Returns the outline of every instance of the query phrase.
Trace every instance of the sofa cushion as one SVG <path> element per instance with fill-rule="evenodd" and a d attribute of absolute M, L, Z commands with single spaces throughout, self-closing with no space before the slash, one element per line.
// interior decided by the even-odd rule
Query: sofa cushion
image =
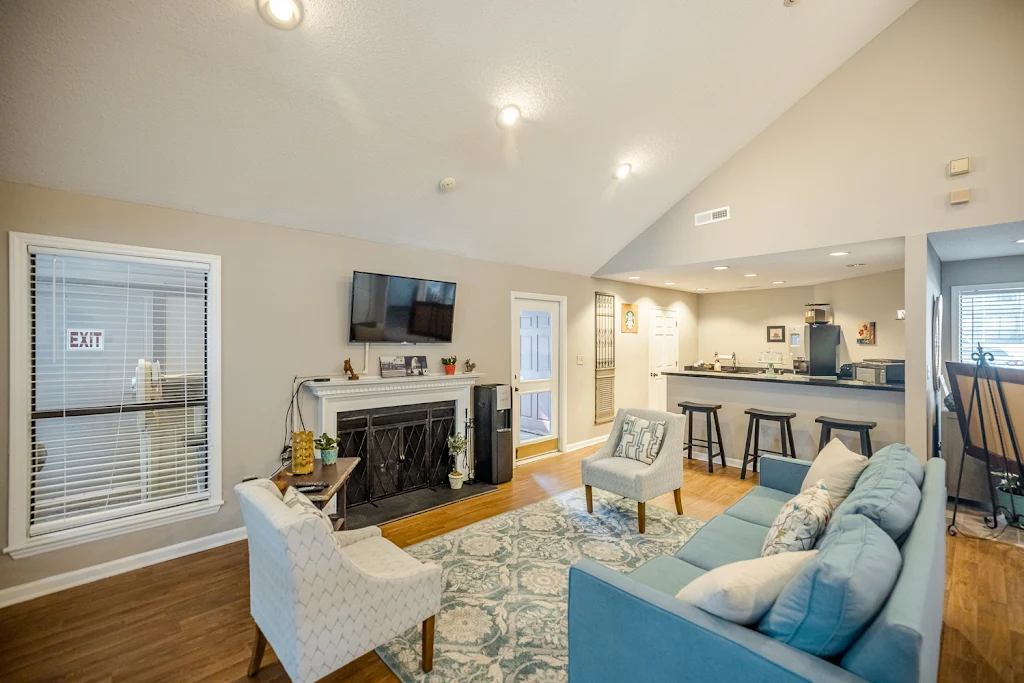
<path fill-rule="evenodd" d="M 808 550 L 814 548 L 819 538 L 825 532 L 833 513 L 833 507 L 829 492 L 823 479 L 814 484 L 792 498 L 783 505 L 764 540 L 761 555 L 768 556 L 784 552 Z"/>
<path fill-rule="evenodd" d="M 817 554 L 789 583 L 760 623 L 758 629 L 767 635 L 791 646 L 817 656 L 828 657 L 843 653 L 868 625 L 883 606 L 899 574 L 902 561 L 899 550 L 889 536 L 863 515 L 846 515 L 839 518 L 828 530 Z"/>
<path fill-rule="evenodd" d="M 677 593 L 676 597 L 714 615 L 735 623 L 747 625 L 759 621 L 775 601 L 788 582 L 797 574 L 803 564 L 809 561 L 818 551 L 811 550 L 799 552 L 790 552 L 723 565 L 691 581 Z"/>
<path fill-rule="evenodd" d="M 728 563 L 756 558 L 761 555 L 761 548 L 768 531 L 767 527 L 738 519 L 727 515 L 718 515 L 701 527 L 674 556 L 705 570 L 710 570 Z"/>
<path fill-rule="evenodd" d="M 838 507 L 852 491 L 868 462 L 868 458 L 849 449 L 837 438 L 833 438 L 816 456 L 804 479 L 802 490 L 811 486 L 820 480 L 824 480 L 829 490 L 834 508 Z"/>
<path fill-rule="evenodd" d="M 742 520 L 769 527 L 772 525 L 783 505 L 791 498 L 792 494 L 762 486 L 756 486 L 723 513 Z"/>
<path fill-rule="evenodd" d="M 666 423 L 662 421 L 647 420 L 643 418 L 627 414 L 623 421 L 621 433 L 618 444 L 613 454 L 614 457 L 631 459 L 649 465 L 654 463 L 660 452 L 666 429 Z"/>
<path fill-rule="evenodd" d="M 923 478 L 923 471 L 917 459 L 904 445 L 898 448 L 888 447 L 871 458 L 852 493 L 836 510 L 836 516 L 851 514 L 861 514 L 868 518 L 895 540 L 902 539 L 914 523 L 921 501 L 921 493 L 918 482 L 919 476 Z"/>
<path fill-rule="evenodd" d="M 674 596 L 681 589 L 695 579 L 706 573 L 706 570 L 697 567 L 677 558 L 661 554 L 638 567 L 628 574 L 630 578 L 658 591 Z"/>

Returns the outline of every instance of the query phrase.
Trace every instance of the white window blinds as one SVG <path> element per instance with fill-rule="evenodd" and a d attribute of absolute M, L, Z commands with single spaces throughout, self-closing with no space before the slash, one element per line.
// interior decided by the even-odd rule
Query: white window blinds
<path fill-rule="evenodd" d="M 204 264 L 38 248 L 30 248 L 31 441 L 28 534 L 36 536 L 211 498 L 208 420 L 208 314 L 209 268 Z"/>
<path fill-rule="evenodd" d="M 971 362 L 971 356 L 980 344 L 985 351 L 992 353 L 994 365 L 1013 366 L 1024 366 L 1024 284 L 1008 286 L 964 287 L 958 288 L 954 303 L 957 307 L 957 328 L 954 341 L 957 346 L 954 352 L 961 362 Z"/>

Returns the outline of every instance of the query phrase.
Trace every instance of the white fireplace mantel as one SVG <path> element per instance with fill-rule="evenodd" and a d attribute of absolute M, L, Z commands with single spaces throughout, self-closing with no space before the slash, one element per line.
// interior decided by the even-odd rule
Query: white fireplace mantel
<path fill-rule="evenodd" d="M 460 373 L 453 375 L 434 375 L 388 378 L 362 376 L 359 380 L 333 379 L 329 381 L 308 383 L 304 386 L 317 399 L 317 423 L 316 434 L 326 433 L 332 437 L 337 437 L 337 416 L 338 412 L 442 401 L 456 401 L 456 433 L 464 433 L 466 410 L 472 411 L 471 388 L 484 375 L 477 373 Z"/>

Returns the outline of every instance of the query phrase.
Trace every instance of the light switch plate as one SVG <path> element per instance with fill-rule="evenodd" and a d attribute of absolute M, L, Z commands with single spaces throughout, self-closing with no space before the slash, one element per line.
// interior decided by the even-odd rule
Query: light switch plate
<path fill-rule="evenodd" d="M 962 189 L 956 190 L 950 192 L 950 204 L 953 205 L 964 204 L 969 202 L 971 198 L 971 192 L 970 188 L 966 188 Z"/>
<path fill-rule="evenodd" d="M 577 365 L 583 365 L 584 363 L 584 357 L 582 354 L 578 354 L 580 355 L 577 355 Z"/>
<path fill-rule="evenodd" d="M 966 157 L 950 161 L 949 167 L 949 176 L 955 176 L 970 173 L 970 157 Z"/>

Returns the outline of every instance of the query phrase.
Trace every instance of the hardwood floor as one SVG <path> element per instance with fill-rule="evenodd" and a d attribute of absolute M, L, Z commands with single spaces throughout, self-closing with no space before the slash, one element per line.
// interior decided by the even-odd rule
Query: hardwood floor
<path fill-rule="evenodd" d="M 288 681 L 270 646 L 266 650 L 262 668 L 254 680 L 246 677 L 254 629 L 248 610 L 248 557 L 244 541 L 64 591 L 0 610 L 0 681 Z M 947 583 L 940 678 L 945 683 L 1002 681 L 1024 683 L 1024 660 L 1020 656 L 1024 633 L 1024 550 L 1002 544 L 959 537 L 948 542 Z M 384 536 L 403 547 L 580 486 L 580 459 L 594 451 L 596 447 L 524 464 L 516 469 L 515 479 L 495 492 L 383 526 Z M 738 467 L 707 473 L 705 462 L 687 462 L 682 495 L 683 513 L 706 520 L 722 511 L 758 482 L 756 475 L 740 481 Z M 369 653 L 324 680 L 357 683 L 393 682 L 398 680 L 374 653 Z M 671 510 L 676 506 L 671 493 L 651 502 Z"/>

